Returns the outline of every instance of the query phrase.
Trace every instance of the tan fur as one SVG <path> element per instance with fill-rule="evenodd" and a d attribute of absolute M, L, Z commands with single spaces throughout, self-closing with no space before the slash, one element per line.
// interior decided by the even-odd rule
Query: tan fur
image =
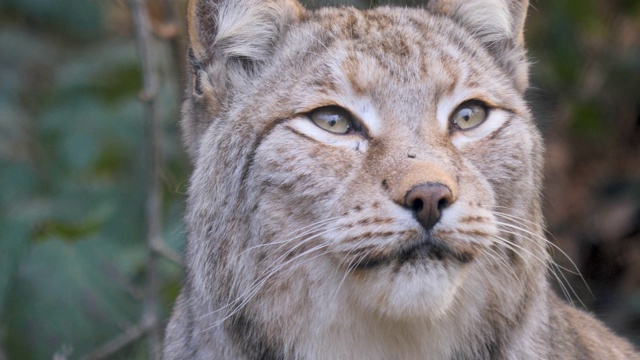
<path fill-rule="evenodd" d="M 165 359 L 639 359 L 631 344 L 614 336 L 595 319 L 559 301 L 549 288 L 549 258 L 540 207 L 542 142 L 523 97 L 528 81 L 523 36 L 527 0 L 431 0 L 424 9 L 384 8 L 361 11 L 352 8 L 305 10 L 295 0 L 192 0 L 188 8 L 192 72 L 181 121 L 186 145 L 195 166 L 190 185 L 186 220 L 189 236 L 186 252 L 187 276 L 166 333 Z M 440 219 L 432 228 L 419 222 L 418 205 L 405 203 L 411 191 L 441 185 L 451 193 L 446 205 L 439 208 Z M 308 114 L 327 105 L 345 109 L 362 128 L 346 135 L 334 134 L 315 125 Z M 490 108 L 488 118 L 475 128 L 463 132 L 450 123 L 456 109 L 467 100 L 481 101 Z"/>

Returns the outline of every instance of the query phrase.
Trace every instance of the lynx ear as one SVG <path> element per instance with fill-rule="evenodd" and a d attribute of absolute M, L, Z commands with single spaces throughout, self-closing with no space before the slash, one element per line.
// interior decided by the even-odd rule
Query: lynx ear
<path fill-rule="evenodd" d="M 467 28 L 490 50 L 505 69 L 512 75 L 520 91 L 524 91 L 528 86 L 528 66 L 524 44 L 524 26 L 529 0 L 430 0 L 427 7 L 430 11 L 448 16 L 452 18 Z"/>
<path fill-rule="evenodd" d="M 284 29 L 298 18 L 303 10 L 297 0 L 190 0 L 188 8 L 188 28 L 190 45 L 196 57 L 205 62 L 218 58 L 242 58 L 254 61 L 261 61 L 268 57 L 275 42 Z"/>
<path fill-rule="evenodd" d="M 184 138 L 190 155 L 195 158 L 201 135 L 213 119 L 218 117 L 226 101 L 232 97 L 234 92 L 247 84 L 259 71 L 262 65 L 270 60 L 277 42 L 286 29 L 300 18 L 304 10 L 297 0 L 189 0 L 187 17 L 189 41 L 190 86 L 187 90 L 187 99 L 184 104 L 182 125 Z"/>
<path fill-rule="evenodd" d="M 197 77 L 200 69 L 206 72 L 226 72 L 226 74 L 210 74 L 209 78 L 218 78 L 222 75 L 231 86 L 236 86 L 233 80 L 242 82 L 245 74 L 241 71 L 232 71 L 244 69 L 248 72 L 269 59 L 271 55 L 276 42 L 289 25 L 302 15 L 303 7 L 295 0 L 189 0 L 188 13 L 188 28 L 190 48 L 190 62 L 193 67 Z M 198 84 L 198 79 L 196 79 L 196 89 Z M 227 78 L 234 75 L 233 79 Z"/>

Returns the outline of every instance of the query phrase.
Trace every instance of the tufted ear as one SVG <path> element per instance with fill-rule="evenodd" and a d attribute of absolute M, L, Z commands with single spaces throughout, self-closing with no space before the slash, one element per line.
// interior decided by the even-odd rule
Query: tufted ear
<path fill-rule="evenodd" d="M 268 56 L 274 43 L 285 27 L 296 20 L 302 12 L 302 6 L 295 0 L 190 0 L 188 8 L 188 20 L 189 42 L 195 56 L 204 62 L 218 58 L 243 58 L 254 61 L 262 61 Z"/>
<path fill-rule="evenodd" d="M 524 26 L 529 0 L 429 0 L 427 7 L 430 11 L 448 16 L 452 18 L 465 27 L 489 49 L 499 62 L 512 76 L 519 90 L 524 92 L 528 86 L 528 63 L 526 59 L 526 52 L 524 46 Z"/>
<path fill-rule="evenodd" d="M 189 41 L 190 82 L 183 110 L 182 128 L 188 152 L 193 158 L 199 145 L 200 136 L 209 125 L 211 121 L 220 115 L 226 101 L 231 98 L 236 90 L 246 86 L 259 71 L 261 66 L 271 58 L 278 40 L 290 25 L 300 18 L 304 10 L 297 0 L 189 0 L 187 17 Z"/>

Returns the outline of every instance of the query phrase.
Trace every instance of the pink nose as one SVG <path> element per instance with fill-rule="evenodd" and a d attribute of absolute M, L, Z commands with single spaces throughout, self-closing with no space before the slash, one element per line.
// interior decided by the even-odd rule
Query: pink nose
<path fill-rule="evenodd" d="M 413 210 L 419 223 L 427 230 L 430 230 L 439 220 L 441 216 L 441 212 L 447 207 L 454 202 L 453 196 L 451 190 L 446 186 L 440 183 L 423 183 L 415 186 L 405 194 L 404 205 Z"/>

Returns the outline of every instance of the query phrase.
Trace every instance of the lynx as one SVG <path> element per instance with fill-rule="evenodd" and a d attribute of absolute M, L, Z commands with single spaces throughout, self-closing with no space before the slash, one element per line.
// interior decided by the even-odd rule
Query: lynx
<path fill-rule="evenodd" d="M 296 0 L 191 0 L 188 13 L 190 80 L 184 105 L 182 125 L 186 147 L 194 165 L 187 205 L 186 279 L 167 330 L 164 358 L 174 359 L 640 359 L 631 344 L 613 334 L 591 316 L 562 302 L 551 290 L 552 278 L 540 202 L 543 144 L 523 96 L 528 86 L 528 67 L 522 35 L 528 0 L 430 0 L 421 8 L 382 7 L 368 10 L 341 8 L 304 9 Z"/>

